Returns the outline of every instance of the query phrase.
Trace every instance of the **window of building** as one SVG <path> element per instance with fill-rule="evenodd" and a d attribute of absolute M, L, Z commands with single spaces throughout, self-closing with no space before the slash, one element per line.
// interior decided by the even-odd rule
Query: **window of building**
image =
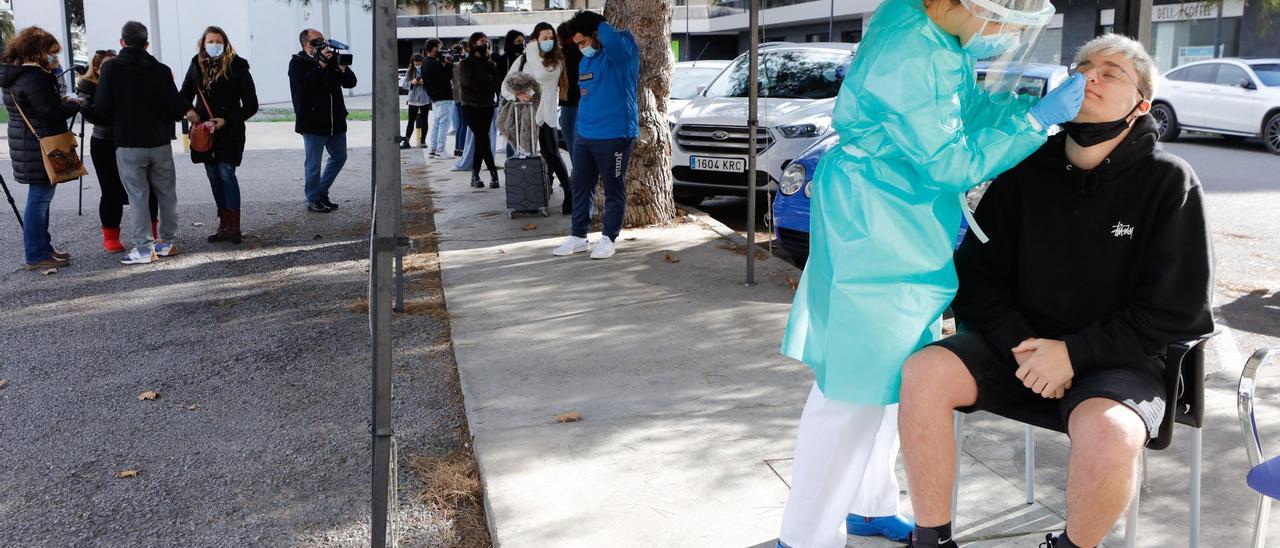
<path fill-rule="evenodd" d="M 805 41 L 810 43 L 815 42 L 828 42 L 830 35 L 827 33 L 813 33 L 809 34 L 806 34 Z"/>
<path fill-rule="evenodd" d="M 1215 58 L 1215 38 L 1217 34 L 1217 28 L 1215 20 L 1205 20 L 1162 22 L 1153 25 L 1153 40 L 1152 55 L 1159 71 L 1164 71 L 1192 62 Z M 1222 25 L 1222 40 L 1218 48 L 1222 57 L 1236 56 L 1241 23 L 1241 17 L 1223 18 Z"/>
<path fill-rule="evenodd" d="M 855 29 L 857 30 L 843 31 L 840 35 L 840 41 L 844 43 L 860 43 L 862 36 L 862 29 Z"/>

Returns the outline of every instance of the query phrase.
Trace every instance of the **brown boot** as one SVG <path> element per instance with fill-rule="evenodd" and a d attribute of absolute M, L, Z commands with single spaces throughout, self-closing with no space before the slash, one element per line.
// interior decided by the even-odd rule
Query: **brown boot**
<path fill-rule="evenodd" d="M 227 220 L 226 240 L 234 244 L 241 244 L 242 238 L 240 224 L 240 210 L 236 209 L 226 209 L 228 221 Z"/>
<path fill-rule="evenodd" d="M 214 243 L 224 241 L 227 239 L 227 229 L 229 213 L 227 209 L 218 209 L 219 224 L 215 233 L 207 237 L 207 242 Z"/>

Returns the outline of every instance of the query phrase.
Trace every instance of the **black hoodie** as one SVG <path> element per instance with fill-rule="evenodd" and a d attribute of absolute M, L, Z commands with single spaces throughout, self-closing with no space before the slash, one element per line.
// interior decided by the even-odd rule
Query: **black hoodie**
<path fill-rule="evenodd" d="M 1054 136 L 1033 155 L 996 179 L 984 196 L 974 217 L 991 241 L 982 245 L 970 231 L 954 257 L 960 286 L 952 308 L 961 327 L 982 333 L 997 352 L 1008 352 L 1028 337 L 1064 340 L 1076 375 L 1092 369 L 1141 363 L 1162 371 L 1159 357 L 1172 342 L 1193 338 L 1213 331 L 1211 307 L 1213 256 L 1199 181 L 1190 166 L 1176 156 L 1156 150 L 1156 126 L 1149 116 L 1140 117 L 1127 137 L 1098 168 L 1086 171 L 1071 165 L 1065 154 L 1065 133 Z"/>
<path fill-rule="evenodd" d="M 175 122 L 183 117 L 192 107 L 178 93 L 172 70 L 139 47 L 124 47 L 116 58 L 102 65 L 97 91 L 93 97 L 92 110 L 111 125 L 116 147 L 154 148 L 168 145 L 175 136 Z"/>
<path fill-rule="evenodd" d="M 326 63 L 322 68 L 315 59 L 306 54 L 304 49 L 291 58 L 288 69 L 292 102 L 295 113 L 295 132 L 302 134 L 338 135 L 347 133 L 347 114 L 342 89 L 351 89 L 357 87 L 357 77 L 352 69 L 342 70 L 339 65 Z"/>

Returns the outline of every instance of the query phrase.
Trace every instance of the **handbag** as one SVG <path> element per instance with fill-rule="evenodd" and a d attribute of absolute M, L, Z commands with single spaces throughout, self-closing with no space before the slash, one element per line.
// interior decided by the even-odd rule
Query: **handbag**
<path fill-rule="evenodd" d="M 45 137 L 41 137 L 36 131 L 21 107 L 17 95 L 13 95 L 14 102 L 28 127 L 39 143 L 42 159 L 50 184 L 54 185 L 82 177 L 88 173 L 76 152 L 78 145 L 77 141 L 73 133 L 69 131 L 59 134 Z"/>
<path fill-rule="evenodd" d="M 214 134 L 216 129 L 214 123 L 210 120 L 194 125 L 189 132 L 190 149 L 195 152 L 204 153 L 210 152 L 213 148 L 214 144 Z M 197 92 L 211 120 L 214 117 L 214 116 L 202 93 L 197 87 Z"/>

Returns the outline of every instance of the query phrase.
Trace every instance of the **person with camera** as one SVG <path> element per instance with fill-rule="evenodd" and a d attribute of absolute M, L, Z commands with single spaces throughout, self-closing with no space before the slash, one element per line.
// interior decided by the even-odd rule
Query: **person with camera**
<path fill-rule="evenodd" d="M 490 57 L 490 42 L 483 32 L 475 32 L 469 38 L 471 55 L 460 63 L 460 86 L 464 120 L 473 135 L 474 155 L 471 167 L 472 173 L 471 186 L 477 188 L 485 187 L 479 176 L 482 161 L 487 166 L 491 176 L 490 188 L 496 189 L 500 186 L 490 138 L 490 129 L 493 124 L 497 97 L 505 74 Z"/>
<path fill-rule="evenodd" d="M 65 133 L 67 129 L 67 120 L 80 110 L 79 101 L 61 97 L 51 68 L 61 50 L 60 44 L 50 33 L 38 27 L 27 27 L 9 40 L 0 63 L 0 85 L 4 90 L 3 100 L 8 112 L 8 142 L 14 177 L 17 182 L 28 186 L 23 228 L 26 268 L 34 270 L 69 266 L 71 258 L 69 254 L 57 252 L 52 246 L 49 225 L 49 208 L 55 188 L 47 176 L 39 138 Z"/>
<path fill-rule="evenodd" d="M 291 58 L 288 71 L 292 100 L 296 118 L 295 131 L 304 137 L 304 192 L 308 212 L 328 213 L 340 207 L 329 199 L 328 191 L 347 160 L 347 111 L 341 90 L 357 87 L 357 77 L 343 61 L 348 61 L 320 31 L 308 28 L 298 35 L 302 50 Z M 322 173 L 321 162 L 325 150 L 329 152 L 329 159 Z"/>
<path fill-rule="evenodd" d="M 157 258 L 177 254 L 174 242 L 178 227 L 175 165 L 170 143 L 175 137 L 174 122 L 184 117 L 192 123 L 199 123 L 199 117 L 189 102 L 183 99 L 174 83 L 173 71 L 147 52 L 149 36 L 147 26 L 131 20 L 122 27 L 121 50 L 116 58 L 102 66 L 94 107 L 111 125 L 116 146 L 118 169 L 132 208 L 130 235 L 133 248 L 121 262 L 126 265 L 149 264 Z M 144 212 L 153 193 L 156 198 L 159 215 L 158 231 L 153 233 L 149 215 Z"/>
<path fill-rule="evenodd" d="M 207 27 L 198 42 L 198 52 L 192 59 L 180 92 L 189 105 L 193 103 L 203 123 L 213 123 L 213 147 L 203 152 L 191 150 L 192 163 L 204 164 L 218 212 L 219 226 L 215 233 L 206 238 L 209 243 L 226 241 L 236 244 L 241 243 L 241 208 L 240 191 L 236 170 L 242 161 L 246 140 L 246 121 L 258 111 L 259 104 L 248 61 L 238 55 L 225 32 L 217 26 Z"/>
<path fill-rule="evenodd" d="M 121 253 L 125 249 L 119 238 L 124 206 L 130 202 L 119 174 L 115 144 L 110 125 L 94 108 L 94 97 L 97 91 L 102 66 L 117 56 L 116 50 L 97 50 L 89 65 L 86 74 L 78 79 L 75 91 L 83 101 L 81 115 L 94 126 L 90 140 L 90 155 L 101 192 L 99 214 L 103 237 L 103 249 L 109 253 Z M 157 237 L 158 211 L 156 196 L 152 193 L 148 204 L 153 238 Z"/>
<path fill-rule="evenodd" d="M 438 39 L 432 38 L 425 43 L 426 56 L 423 66 L 423 78 L 427 95 L 433 105 L 434 123 L 428 136 L 429 157 L 446 157 L 450 156 L 446 151 L 448 132 L 455 113 L 453 89 L 453 60 L 449 58 L 441 59 L 442 42 Z"/>

